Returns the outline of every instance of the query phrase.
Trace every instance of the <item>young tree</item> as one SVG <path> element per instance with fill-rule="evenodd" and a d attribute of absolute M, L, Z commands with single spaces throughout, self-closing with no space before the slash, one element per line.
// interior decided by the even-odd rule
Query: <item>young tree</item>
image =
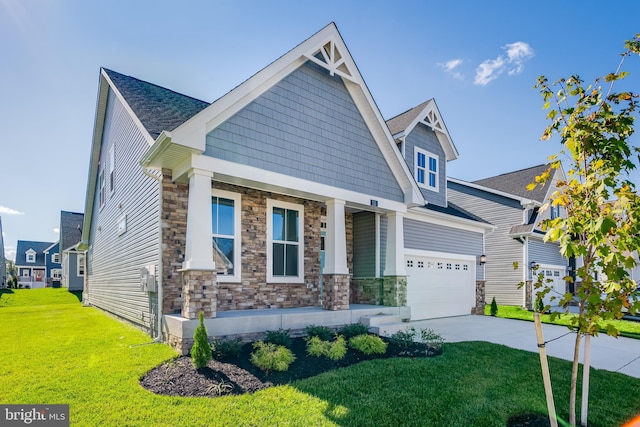
<path fill-rule="evenodd" d="M 563 255 L 568 258 L 574 257 L 583 261 L 575 273 L 575 294 L 567 293 L 557 301 L 569 316 L 569 302 L 577 302 L 578 312 L 571 320 L 576 331 L 571 382 L 569 421 L 572 426 L 576 425 L 576 396 L 580 346 L 582 336 L 596 336 L 603 327 L 603 321 L 621 318 L 626 310 L 633 314 L 640 309 L 637 297 L 637 286 L 628 271 L 636 265 L 637 252 L 640 247 L 640 198 L 629 175 L 637 166 L 639 149 L 632 146 L 629 140 L 634 131 L 634 123 L 638 105 L 638 94 L 627 91 L 616 92 L 613 87 L 629 74 L 621 69 L 626 58 L 640 54 L 640 33 L 626 43 L 619 66 L 615 72 L 597 79 L 593 85 L 586 86 L 578 76 L 562 79 L 551 85 L 543 75 L 539 78 L 536 87 L 543 97 L 551 124 L 544 130 L 541 140 L 549 140 L 557 133 L 562 145 L 561 152 L 549 159 L 551 169 L 558 169 L 563 161 L 568 170 L 567 179 L 556 183 L 557 191 L 552 194 L 545 206 L 562 206 L 568 215 L 542 221 L 541 226 L 546 233 L 544 241 L 557 242 Z M 550 290 L 540 275 L 535 284 L 538 297 L 542 298 Z M 550 169 L 538 177 L 528 188 L 532 189 L 549 181 L 552 175 Z M 586 406 L 587 394 L 583 394 L 582 424 L 586 425 Z M 588 391 L 588 366 L 585 362 L 583 387 Z M 618 332 L 614 326 L 607 325 L 606 334 L 617 336 Z M 585 355 L 589 351 L 585 344 Z"/>

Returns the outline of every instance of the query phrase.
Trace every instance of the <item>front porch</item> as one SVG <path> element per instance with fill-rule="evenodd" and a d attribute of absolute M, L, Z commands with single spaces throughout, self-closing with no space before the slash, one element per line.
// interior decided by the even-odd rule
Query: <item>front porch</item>
<path fill-rule="evenodd" d="M 304 328 L 309 325 L 321 325 L 336 328 L 353 323 L 360 323 L 365 316 L 392 315 L 408 320 L 410 316 L 410 308 L 406 306 L 396 307 L 362 304 L 351 304 L 348 310 L 329 311 L 319 307 L 309 307 L 274 309 L 237 310 L 218 312 L 216 318 L 205 318 L 205 325 L 210 336 L 222 339 L 239 337 L 245 340 L 261 339 L 268 330 L 289 329 L 292 336 L 299 336 L 303 335 Z M 187 319 L 178 314 L 165 315 L 162 327 L 164 340 L 182 354 L 187 354 L 193 344 L 193 333 L 198 324 L 198 319 Z"/>

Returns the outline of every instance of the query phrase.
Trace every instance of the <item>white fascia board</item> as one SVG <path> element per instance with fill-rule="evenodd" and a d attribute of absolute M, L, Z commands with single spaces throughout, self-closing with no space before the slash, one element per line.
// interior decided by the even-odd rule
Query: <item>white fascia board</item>
<path fill-rule="evenodd" d="M 496 230 L 497 227 L 491 224 L 481 223 L 479 222 L 442 213 L 419 208 L 412 208 L 407 211 L 405 218 L 413 219 L 419 221 L 435 224 L 468 231 L 483 233 Z"/>
<path fill-rule="evenodd" d="M 490 193 L 515 200 L 520 202 L 521 206 L 525 207 L 536 206 L 541 206 L 542 204 L 532 199 L 522 197 L 490 188 L 480 185 L 457 179 L 449 177 L 448 176 L 447 180 L 458 184 Z"/>
<path fill-rule="evenodd" d="M 348 206 L 361 208 L 373 211 L 392 211 L 405 213 L 407 209 L 406 203 L 391 200 L 368 194 L 361 193 L 311 181 L 232 162 L 203 155 L 192 155 L 191 159 L 183 163 L 174 170 L 174 180 L 185 173 L 190 169 L 195 168 L 212 171 L 214 175 L 213 179 L 219 181 L 308 199 L 322 201 L 330 199 L 346 200 Z M 372 200 L 376 200 L 379 205 L 375 208 L 370 206 Z"/>
<path fill-rule="evenodd" d="M 43 251 L 45 254 L 49 252 L 55 245 L 59 243 L 59 240 L 57 241 L 52 244 L 46 249 Z"/>

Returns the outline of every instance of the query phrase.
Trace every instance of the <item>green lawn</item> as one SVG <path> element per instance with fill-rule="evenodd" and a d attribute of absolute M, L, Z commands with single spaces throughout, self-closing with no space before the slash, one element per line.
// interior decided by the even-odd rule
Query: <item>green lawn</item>
<path fill-rule="evenodd" d="M 284 386 L 273 387 L 254 394 L 211 399 L 156 396 L 140 387 L 137 381 L 147 370 L 176 355 L 168 346 L 157 344 L 131 347 L 149 341 L 148 336 L 98 310 L 81 306 L 76 296 L 60 289 L 16 290 L 11 293 L 0 292 L 0 322 L 3 326 L 3 343 L 0 352 L 0 403 L 70 403 L 72 425 L 183 426 L 247 426 L 251 425 L 312 426 L 328 425 L 359 426 L 505 426 L 508 417 L 523 413 L 544 413 L 546 408 L 537 355 L 497 345 L 479 342 L 446 344 L 443 356 L 427 359 L 394 359 L 371 361 Z M 635 391 L 640 388 L 640 380 L 616 373 L 591 370 L 590 426 L 617 426 L 640 412 L 640 399 Z M 559 416 L 566 419 L 570 362 L 550 359 Z"/>
<path fill-rule="evenodd" d="M 618 320 L 610 320 L 612 321 L 603 322 L 602 326 L 603 330 L 609 324 L 615 326 L 622 336 L 638 339 L 640 339 L 640 322 L 636 321 Z M 518 306 L 514 306 L 498 305 L 498 310 L 497 317 L 533 321 L 533 312 L 530 311 Z M 571 325 L 570 316 L 564 315 L 552 322 L 549 314 L 541 315 L 541 321 L 544 323 L 550 323 L 567 326 Z M 490 316 L 490 305 L 485 305 L 485 314 Z"/>

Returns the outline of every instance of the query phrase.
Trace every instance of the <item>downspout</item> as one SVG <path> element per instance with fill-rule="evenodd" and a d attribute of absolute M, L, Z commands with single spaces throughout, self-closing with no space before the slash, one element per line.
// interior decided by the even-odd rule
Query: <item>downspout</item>
<path fill-rule="evenodd" d="M 158 264 L 158 274 L 156 274 L 157 286 L 157 334 L 152 343 L 162 342 L 162 321 L 163 313 L 162 315 L 163 295 L 163 282 L 162 280 L 163 276 L 162 231 L 162 199 L 163 201 L 162 192 L 162 174 L 158 175 L 150 172 L 148 168 L 144 167 L 142 169 L 144 174 L 158 181 L 159 185 L 159 204 L 158 209 L 159 223 L 159 244 L 158 251 L 159 255 Z"/>

